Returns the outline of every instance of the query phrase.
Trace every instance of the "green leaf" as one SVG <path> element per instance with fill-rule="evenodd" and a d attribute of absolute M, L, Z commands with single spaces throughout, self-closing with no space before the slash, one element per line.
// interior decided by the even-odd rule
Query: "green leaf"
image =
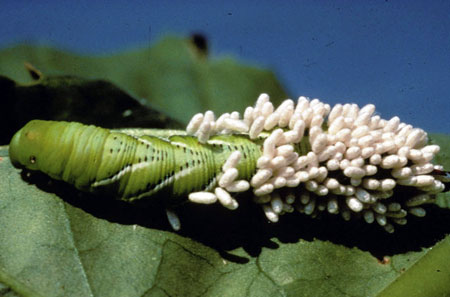
<path fill-rule="evenodd" d="M 446 170 L 450 171 L 450 136 L 442 134 L 432 134 L 430 136 L 432 144 L 438 144 L 441 148 L 440 152 L 435 159 L 435 163 L 443 166 Z M 450 208 L 450 191 L 438 194 L 436 204 L 443 208 Z"/>
<path fill-rule="evenodd" d="M 29 62 L 48 75 L 70 75 L 87 78 L 105 79 L 129 92 L 137 98 L 144 98 L 148 101 L 148 105 L 167 114 L 183 123 L 187 123 L 194 114 L 210 109 L 219 114 L 235 110 L 243 111 L 245 107 L 253 104 L 259 94 L 264 92 L 271 95 L 272 101 L 276 104 L 287 97 L 281 86 L 270 71 L 240 64 L 231 58 L 209 59 L 195 47 L 190 40 L 173 37 L 166 37 L 152 47 L 107 56 L 89 57 L 72 54 L 46 47 L 36 47 L 21 45 L 0 51 L 0 74 L 7 76 L 16 81 L 29 82 L 30 78 L 23 70 L 23 62 Z"/>
<path fill-rule="evenodd" d="M 252 239 L 237 239 L 235 246 L 227 246 L 228 240 L 220 241 L 221 237 L 239 236 L 239 231 L 214 230 L 215 222 L 208 222 L 207 214 L 201 219 L 193 212 L 199 222 L 200 233 L 205 232 L 209 236 L 206 246 L 200 234 L 186 237 L 158 228 L 150 228 L 142 224 L 118 222 L 109 206 L 102 204 L 101 209 L 104 213 L 87 211 L 72 201 L 65 201 L 53 193 L 42 190 L 22 179 L 19 171 L 11 166 L 6 148 L 0 149 L 0 281 L 20 295 L 27 296 L 296 296 L 376 296 L 384 289 L 418 265 L 431 265 L 427 262 L 439 263 L 443 274 L 447 273 L 445 260 L 450 252 L 447 243 L 445 252 L 436 258 L 433 254 L 436 247 L 419 250 L 398 252 L 382 263 L 372 255 L 379 246 L 370 247 L 371 252 L 348 246 L 349 242 L 342 238 L 353 234 L 357 236 L 360 225 L 345 222 L 338 237 L 327 236 L 323 239 L 308 238 L 307 232 L 297 237 L 294 230 L 313 229 L 324 222 L 313 222 L 307 227 L 303 224 L 297 224 L 293 216 L 287 218 L 287 223 L 268 225 L 263 219 L 246 231 L 244 238 L 255 232 L 257 236 Z M 382 234 L 380 238 L 388 245 L 397 240 L 397 235 Z M 261 248 L 255 254 L 245 244 L 252 241 Z M 440 284 L 441 292 L 450 292 L 450 282 Z M 288 231 L 287 235 L 282 232 L 265 233 L 277 226 Z M 428 283 L 420 283 L 420 268 L 419 276 L 414 285 L 428 289 Z M 354 244 L 363 246 L 357 239 L 352 239 Z M 268 242 L 258 243 L 266 235 Z M 315 235 L 324 237 L 319 230 Z M 329 224 L 325 229 L 334 228 Z M 376 238 L 374 244 L 381 242 Z"/>
<path fill-rule="evenodd" d="M 13 291 L 13 289 L 8 286 L 7 286 L 0 282 L 0 296 L 5 297 L 20 297 L 23 295 L 18 295 L 17 293 Z"/>
<path fill-rule="evenodd" d="M 450 292 L 450 237 L 448 237 L 437 244 L 419 261 L 397 279 L 379 295 L 379 297 L 400 296 L 414 297 L 435 296 L 449 296 Z"/>

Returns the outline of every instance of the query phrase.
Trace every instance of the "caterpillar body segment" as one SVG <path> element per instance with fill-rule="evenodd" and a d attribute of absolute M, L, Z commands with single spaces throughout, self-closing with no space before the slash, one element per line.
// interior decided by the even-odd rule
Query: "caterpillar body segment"
<path fill-rule="evenodd" d="M 15 134 L 10 145 L 10 157 L 14 165 L 44 172 L 53 178 L 67 182 L 84 191 L 95 192 L 107 192 L 120 199 L 130 201 L 153 195 L 164 189 L 169 190 L 170 196 L 187 196 L 192 192 L 213 190 L 218 183 L 217 177 L 222 171 L 222 167 L 232 152 L 239 151 L 243 157 L 236 167 L 238 174 L 237 179 L 250 179 L 256 170 L 256 160 L 260 157 L 261 143 L 249 140 L 247 136 L 231 135 L 220 135 L 212 137 L 207 143 L 201 144 L 194 136 L 183 136 L 172 135 L 166 138 L 151 136 L 142 136 L 138 138 L 119 132 L 111 132 L 106 129 L 74 123 L 33 120 Z"/>
<path fill-rule="evenodd" d="M 84 128 L 80 123 L 75 123 L 36 121 L 31 121 L 14 135 L 10 144 L 10 158 L 13 165 L 20 167 L 24 167 L 31 170 L 38 170 L 44 172 L 53 178 L 66 181 L 73 184 L 80 189 L 84 189 L 87 183 L 86 180 L 91 180 L 93 175 L 97 175 L 97 171 L 93 173 L 93 168 L 98 169 L 101 161 L 100 151 L 96 148 L 104 145 L 108 134 L 106 129 L 92 127 Z M 75 160 L 79 166 L 74 166 Z"/>

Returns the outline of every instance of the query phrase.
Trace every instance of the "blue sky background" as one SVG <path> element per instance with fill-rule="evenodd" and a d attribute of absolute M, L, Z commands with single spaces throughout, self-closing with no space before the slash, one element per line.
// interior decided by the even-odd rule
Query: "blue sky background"
<path fill-rule="evenodd" d="M 315 97 L 332 104 L 340 102 L 353 102 L 363 105 L 370 102 L 376 104 L 378 111 L 385 119 L 397 115 L 404 121 L 432 132 L 450 133 L 450 1 L 284 1 L 185 1 L 132 1 L 116 0 L 104 1 L 86 0 L 74 1 L 52 0 L 44 1 L 0 0 L 0 48 L 21 42 L 50 45 L 84 54 L 97 54 L 112 53 L 137 47 L 150 46 L 167 33 L 187 35 L 193 32 L 204 32 L 209 39 L 213 58 L 230 55 L 244 62 L 270 68 L 275 72 L 293 98 L 302 95 Z"/>

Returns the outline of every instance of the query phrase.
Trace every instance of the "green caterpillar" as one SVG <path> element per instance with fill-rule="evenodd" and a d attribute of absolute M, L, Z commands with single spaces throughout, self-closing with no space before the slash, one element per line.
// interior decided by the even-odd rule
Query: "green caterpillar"
<path fill-rule="evenodd" d="M 214 136 L 205 144 L 199 143 L 196 137 L 184 135 L 173 135 L 166 138 L 153 136 L 134 137 L 124 133 L 111 131 L 93 126 L 89 126 L 74 122 L 60 122 L 33 120 L 16 133 L 10 143 L 10 159 L 15 166 L 43 172 L 55 179 L 64 181 L 83 191 L 108 193 L 122 200 L 131 201 L 151 196 L 164 190 L 168 197 L 186 197 L 191 192 L 212 190 L 216 185 L 218 176 L 224 163 L 232 152 L 237 150 L 242 153 L 243 159 L 238 166 L 239 179 L 249 179 L 256 172 L 256 160 L 261 156 L 261 140 L 253 141 L 243 135 L 222 135 Z"/>
<path fill-rule="evenodd" d="M 374 114 L 376 106 L 369 104 L 361 108 L 354 104 L 337 104 L 332 108 L 316 99 L 300 97 L 296 103 L 288 98 L 276 110 L 266 94 L 261 94 L 254 107 L 248 107 L 242 117 L 236 112 L 224 114 L 217 118 L 211 111 L 193 116 L 185 131 L 150 130 L 151 135 L 135 135 L 126 131 L 110 131 L 102 128 L 67 122 L 31 121 L 15 134 L 10 144 L 10 158 L 15 166 L 44 172 L 52 178 L 65 181 L 84 191 L 104 193 L 126 201 L 141 200 L 159 194 L 169 197 L 170 203 L 177 204 L 187 199 L 191 202 L 209 204 L 217 202 L 230 209 L 238 208 L 238 203 L 230 193 L 252 190 L 254 202 L 261 205 L 266 217 L 276 223 L 280 215 L 295 211 L 313 216 L 320 213 L 339 214 L 347 221 L 352 217 L 362 218 L 368 223 L 376 222 L 388 232 L 394 232 L 393 224 L 405 225 L 409 214 L 422 217 L 426 212 L 422 205 L 434 202 L 436 195 L 449 189 L 449 175 L 442 166 L 430 163 L 441 148 L 436 145 L 429 145 L 427 132 L 402 122 L 397 116 L 387 121 Z M 167 211 L 169 221 L 175 229 L 179 229 L 179 220 L 173 212 Z"/>

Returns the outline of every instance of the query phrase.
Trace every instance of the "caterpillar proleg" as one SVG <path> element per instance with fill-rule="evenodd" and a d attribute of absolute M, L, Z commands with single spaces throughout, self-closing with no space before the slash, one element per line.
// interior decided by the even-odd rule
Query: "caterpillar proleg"
<path fill-rule="evenodd" d="M 51 177 L 70 183 L 82 191 L 105 192 L 119 199 L 130 201 L 150 198 L 162 191 L 175 201 L 186 200 L 196 203 L 212 204 L 217 202 L 230 209 L 236 209 L 239 205 L 234 193 L 252 191 L 254 203 L 261 204 L 268 221 L 277 222 L 282 214 L 297 211 L 314 217 L 320 213 L 340 214 L 346 221 L 353 216 L 360 217 L 368 223 L 376 222 L 389 232 L 394 232 L 394 224 L 405 225 L 408 215 L 425 216 L 425 210 L 421 205 L 433 202 L 436 194 L 445 190 L 449 179 L 441 166 L 430 163 L 440 148 L 436 145 L 428 145 L 426 131 L 401 122 L 397 116 L 387 121 L 374 114 L 376 106 L 369 104 L 361 108 L 354 104 L 337 104 L 333 108 L 317 99 L 299 97 L 297 101 L 285 100 L 277 109 L 272 105 L 267 94 L 261 94 L 255 105 L 246 109 L 242 118 L 237 112 L 223 114 L 217 118 L 212 111 L 195 115 L 187 127 L 187 132 L 159 131 L 153 135 L 136 136 L 126 132 L 113 131 L 71 122 L 31 121 L 14 135 L 10 144 L 10 158 L 15 166 L 44 172 Z M 179 229 L 180 223 L 174 212 L 168 210 L 168 217 L 174 229 Z"/>

